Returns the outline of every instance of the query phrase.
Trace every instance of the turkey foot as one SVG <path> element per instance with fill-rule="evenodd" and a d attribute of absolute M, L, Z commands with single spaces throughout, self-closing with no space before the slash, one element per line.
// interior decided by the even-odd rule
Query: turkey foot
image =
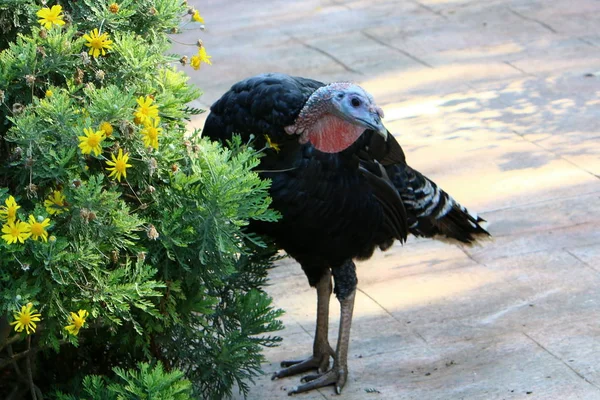
<path fill-rule="evenodd" d="M 335 385 L 336 394 L 341 394 L 342 389 L 344 386 L 347 379 L 347 369 L 340 368 L 335 365 L 332 369 L 322 374 L 309 375 L 302 378 L 302 382 L 307 382 L 294 388 L 287 393 L 290 395 L 301 393 L 326 386 Z"/>
<path fill-rule="evenodd" d="M 326 269 L 323 275 L 315 286 L 317 290 L 317 320 L 314 343 L 313 344 L 313 355 L 306 360 L 290 361 L 282 361 L 281 366 L 283 369 L 274 373 L 272 377 L 273 380 L 316 369 L 320 372 L 324 372 L 329 369 L 329 357 L 335 354 L 328 341 L 329 301 L 332 290 L 332 277 L 330 269 Z"/>
<path fill-rule="evenodd" d="M 340 394 L 347 380 L 348 371 L 347 362 L 348 347 L 353 309 L 355 297 L 355 286 L 351 285 L 349 292 L 343 292 L 340 288 L 340 302 L 341 308 L 340 325 L 337 348 L 332 369 L 320 375 L 309 375 L 302 378 L 303 385 L 294 388 L 287 393 L 291 395 L 308 391 L 330 385 L 335 385 L 336 394 Z M 349 270 L 354 271 L 354 264 L 351 262 L 347 264 Z"/>
<path fill-rule="evenodd" d="M 282 361 L 280 366 L 284 368 L 278 371 L 273 374 L 272 379 L 273 380 L 301 373 L 315 369 L 319 372 L 325 372 L 329 367 L 329 357 L 334 355 L 334 353 L 330 346 L 328 351 L 317 353 L 305 360 L 298 360 Z"/>

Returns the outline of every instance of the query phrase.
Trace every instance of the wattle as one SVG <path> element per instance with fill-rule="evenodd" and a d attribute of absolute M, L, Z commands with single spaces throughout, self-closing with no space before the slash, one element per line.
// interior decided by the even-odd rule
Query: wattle
<path fill-rule="evenodd" d="M 351 145 L 361 136 L 365 129 L 364 127 L 357 126 L 331 115 L 327 115 L 319 119 L 309 130 L 306 136 L 313 146 L 320 151 L 328 153 L 337 153 L 343 151 Z"/>

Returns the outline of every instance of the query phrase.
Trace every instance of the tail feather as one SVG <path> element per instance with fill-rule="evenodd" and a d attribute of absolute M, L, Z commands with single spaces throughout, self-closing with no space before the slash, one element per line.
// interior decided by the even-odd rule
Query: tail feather
<path fill-rule="evenodd" d="M 432 181 L 417 171 L 404 164 L 396 164 L 388 167 L 388 174 L 398 191 L 404 203 L 408 216 L 409 232 L 416 236 L 431 237 L 439 235 L 468 244 L 490 235 L 484 227 L 485 220 L 470 212 L 456 201 L 447 193 L 440 188 Z"/>

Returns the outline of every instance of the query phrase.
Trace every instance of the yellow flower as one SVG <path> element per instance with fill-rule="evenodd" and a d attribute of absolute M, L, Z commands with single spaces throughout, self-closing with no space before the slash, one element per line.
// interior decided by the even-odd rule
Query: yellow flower
<path fill-rule="evenodd" d="M 102 151 L 101 143 L 105 137 L 105 132 L 101 130 L 95 132 L 90 128 L 84 128 L 85 136 L 79 136 L 78 139 L 80 140 L 79 147 L 83 154 L 89 154 L 93 151 L 97 157 Z"/>
<path fill-rule="evenodd" d="M 198 10 L 194 10 L 194 12 L 192 16 L 192 19 L 195 21 L 203 24 L 204 22 L 204 20 L 202 16 L 200 15 Z"/>
<path fill-rule="evenodd" d="M 127 164 L 129 156 L 129 152 L 124 154 L 122 148 L 120 148 L 116 159 L 113 153 L 111 156 L 113 161 L 107 161 L 106 163 L 112 167 L 108 168 L 105 168 L 109 171 L 113 171 L 109 175 L 109 177 L 115 177 L 120 183 L 121 177 L 126 178 L 126 169 L 132 165 Z"/>
<path fill-rule="evenodd" d="M 267 142 L 268 148 L 271 148 L 278 152 L 280 151 L 280 146 L 276 143 L 272 142 L 272 141 L 269 135 L 264 135 Z"/>
<path fill-rule="evenodd" d="M 116 14 L 119 10 L 119 5 L 117 3 L 113 3 L 109 5 L 109 11 L 114 14 Z"/>
<path fill-rule="evenodd" d="M 200 47 L 197 54 L 191 57 L 190 64 L 195 70 L 199 69 L 202 62 L 203 62 L 209 65 L 212 65 L 212 63 L 209 59 L 213 57 L 208 55 L 206 51 L 204 46 L 203 46 L 201 47 Z"/>
<path fill-rule="evenodd" d="M 68 209 L 66 206 L 66 198 L 62 192 L 58 190 L 54 190 L 48 197 L 44 202 L 45 210 L 51 215 L 57 215 Z"/>
<path fill-rule="evenodd" d="M 8 244 L 12 244 L 17 242 L 24 243 L 25 240 L 31 236 L 30 227 L 27 223 L 18 220 L 14 221 L 10 221 L 3 225 L 1 232 L 5 234 L 1 236 Z"/>
<path fill-rule="evenodd" d="M 59 5 L 55 5 L 50 8 L 45 7 L 39 10 L 36 15 L 41 18 L 37 21 L 47 29 L 51 28 L 53 24 L 56 25 L 61 26 L 65 24 L 64 20 L 63 22 L 62 7 Z"/>
<path fill-rule="evenodd" d="M 69 320 L 69 325 L 64 328 L 71 334 L 76 336 L 85 323 L 85 319 L 87 318 L 89 314 L 87 310 L 82 310 L 80 309 L 77 314 L 72 312 L 70 313 Z"/>
<path fill-rule="evenodd" d="M 134 115 L 140 124 L 144 124 L 148 121 L 153 118 L 158 118 L 158 107 L 155 103 L 153 106 L 153 99 L 149 96 L 144 97 L 140 97 L 136 100 L 138 104 L 138 107 Z"/>
<path fill-rule="evenodd" d="M 197 55 L 193 55 L 195 56 L 192 56 L 190 61 L 190 65 L 194 70 L 198 70 L 200 67 L 201 61 L 199 56 Z"/>
<path fill-rule="evenodd" d="M 108 39 L 108 35 L 106 32 L 99 35 L 99 30 L 96 28 L 88 34 L 84 35 L 83 38 L 89 42 L 84 45 L 90 48 L 89 53 L 92 57 L 97 57 L 101 54 L 106 56 L 106 50 L 110 50 L 113 42 Z"/>
<path fill-rule="evenodd" d="M 53 91 L 49 89 L 47 91 L 46 89 L 45 96 L 48 97 L 52 97 L 53 95 Z"/>
<path fill-rule="evenodd" d="M 159 126 L 160 119 L 156 118 L 153 122 L 147 123 L 141 132 L 143 141 L 145 146 L 149 147 L 153 147 L 154 149 L 158 149 L 158 137 L 162 130 Z"/>
<path fill-rule="evenodd" d="M 0 217 L 7 220 L 8 222 L 15 221 L 17 211 L 20 207 L 16 202 L 12 195 L 5 200 L 5 206 L 0 206 Z"/>
<path fill-rule="evenodd" d="M 36 322 L 40 321 L 41 314 L 37 313 L 36 315 L 37 310 L 32 309 L 33 305 L 30 301 L 26 306 L 22 306 L 21 310 L 16 312 L 13 314 L 15 321 L 11 322 L 10 325 L 15 325 L 15 331 L 21 332 L 25 329 L 27 334 L 34 333 L 36 329 Z"/>
<path fill-rule="evenodd" d="M 35 219 L 33 215 L 29 215 L 29 222 L 31 237 L 32 239 L 37 241 L 39 237 L 45 242 L 47 242 L 48 234 L 45 228 L 50 225 L 50 221 L 47 217 L 41 222 Z"/>
<path fill-rule="evenodd" d="M 108 137 L 112 136 L 113 130 L 113 128 L 111 124 L 107 122 L 102 122 L 99 127 L 99 130 L 104 131 L 105 136 Z"/>

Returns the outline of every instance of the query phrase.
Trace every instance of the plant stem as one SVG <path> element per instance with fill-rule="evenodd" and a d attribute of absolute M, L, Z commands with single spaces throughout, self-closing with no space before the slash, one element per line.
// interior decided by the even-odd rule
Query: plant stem
<path fill-rule="evenodd" d="M 32 397 L 33 400 L 37 400 L 37 396 L 35 388 L 35 386 L 33 383 L 33 379 L 31 365 L 31 356 L 30 352 L 31 348 L 31 336 L 28 335 L 27 340 L 27 350 L 28 356 L 27 354 L 26 364 L 29 383 L 30 388 Z"/>
<path fill-rule="evenodd" d="M 15 335 L 7 339 L 5 342 L 1 344 L 0 349 L 1 350 L 6 346 L 8 346 L 18 341 L 21 337 L 20 333 Z"/>
<path fill-rule="evenodd" d="M 13 366 L 17 375 L 21 380 L 25 381 L 25 379 L 18 365 L 18 364 L 14 358 L 14 354 L 12 349 L 12 345 L 8 345 L 7 348 L 7 352 L 9 356 L 12 360 Z"/>

